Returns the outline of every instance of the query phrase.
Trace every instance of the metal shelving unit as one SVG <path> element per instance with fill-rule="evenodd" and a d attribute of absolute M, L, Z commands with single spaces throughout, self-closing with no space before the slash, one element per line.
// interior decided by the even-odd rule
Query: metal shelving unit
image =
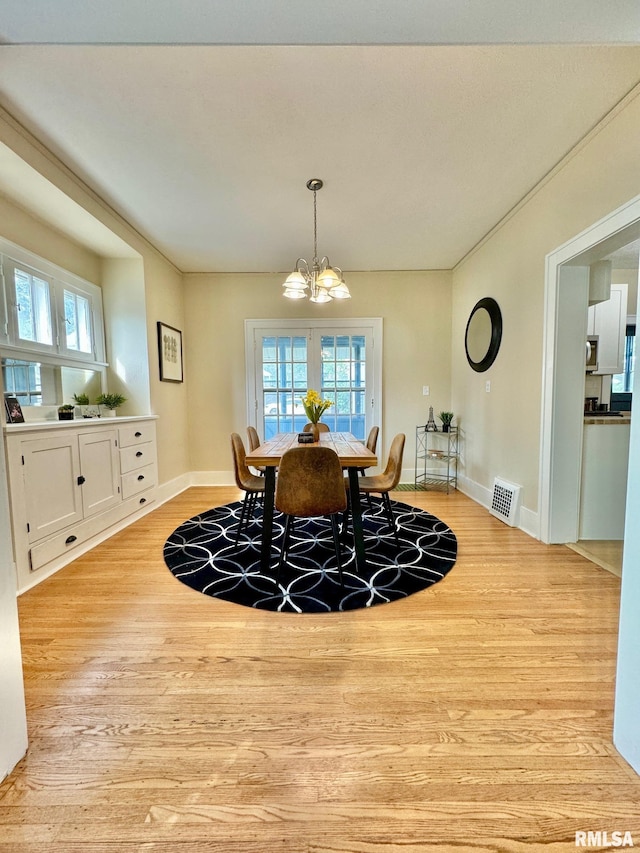
<path fill-rule="evenodd" d="M 425 426 L 417 426 L 416 431 L 415 489 L 441 489 L 449 493 L 450 489 L 457 487 L 457 475 L 459 448 L 459 436 L 458 429 L 453 427 L 447 432 L 427 430 Z"/>

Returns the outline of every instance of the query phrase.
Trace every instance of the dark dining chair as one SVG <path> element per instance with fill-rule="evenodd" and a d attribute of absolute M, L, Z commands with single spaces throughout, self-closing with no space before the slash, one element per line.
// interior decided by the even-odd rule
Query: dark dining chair
<path fill-rule="evenodd" d="M 288 554 L 294 517 L 308 518 L 318 516 L 330 516 L 339 577 L 342 586 L 343 582 L 339 535 L 338 515 L 347 509 L 347 499 L 341 465 L 337 453 L 329 447 L 300 445 L 285 452 L 280 461 L 275 494 L 275 508 L 285 515 L 285 526 L 277 578 Z"/>
<path fill-rule="evenodd" d="M 360 477 L 358 481 L 359 491 L 367 495 L 374 493 L 381 495 L 384 511 L 397 543 L 399 547 L 399 540 L 389 496 L 389 492 L 397 486 L 400 480 L 404 447 L 406 438 L 404 434 L 397 434 L 392 441 L 385 469 L 383 473 L 376 475 Z M 348 508 L 345 514 L 345 526 L 348 518 Z M 349 489 L 348 481 L 344 481 Z"/>
<path fill-rule="evenodd" d="M 249 450 L 252 451 L 258 448 L 261 443 L 258 433 L 255 427 L 249 425 L 247 428 L 247 433 Z M 264 476 L 265 470 L 264 466 L 251 466 L 260 473 L 261 476 Z"/>
<path fill-rule="evenodd" d="M 231 441 L 235 480 L 237 487 L 245 492 L 243 500 L 240 518 L 236 535 L 235 545 L 237 546 L 243 529 L 248 528 L 249 518 L 253 515 L 258 496 L 264 494 L 265 488 L 265 478 L 253 474 L 246 463 L 246 452 L 242 439 L 238 433 L 231 433 Z"/>
<path fill-rule="evenodd" d="M 319 432 L 330 432 L 330 427 L 326 423 L 322 422 L 318 422 L 315 426 L 317 426 Z M 303 428 L 303 432 L 311 432 L 315 424 L 308 422 Z"/>

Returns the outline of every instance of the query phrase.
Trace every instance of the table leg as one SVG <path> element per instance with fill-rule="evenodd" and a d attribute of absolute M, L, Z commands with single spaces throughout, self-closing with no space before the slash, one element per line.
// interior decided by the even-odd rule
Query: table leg
<path fill-rule="evenodd" d="M 271 559 L 271 548 L 273 529 L 274 501 L 276 474 L 276 466 L 265 466 L 265 490 L 263 504 L 262 537 L 261 546 L 261 569 L 265 574 L 269 574 Z"/>
<path fill-rule="evenodd" d="M 356 565 L 357 571 L 360 572 L 366 569 L 366 560 L 363 529 L 362 522 L 362 511 L 360 497 L 358 469 L 355 467 L 348 467 L 349 485 L 354 542 Z"/>

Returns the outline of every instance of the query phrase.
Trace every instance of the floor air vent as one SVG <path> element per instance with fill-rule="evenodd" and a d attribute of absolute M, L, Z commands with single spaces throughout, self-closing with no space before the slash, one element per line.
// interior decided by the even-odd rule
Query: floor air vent
<path fill-rule="evenodd" d="M 511 526 L 516 526 L 519 507 L 520 495 L 521 487 L 502 480 L 499 478 L 495 478 L 490 512 L 495 516 Z"/>

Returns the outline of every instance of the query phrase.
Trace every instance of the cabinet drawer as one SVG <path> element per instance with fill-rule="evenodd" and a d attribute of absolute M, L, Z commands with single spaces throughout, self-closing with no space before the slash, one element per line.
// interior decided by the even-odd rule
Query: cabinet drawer
<path fill-rule="evenodd" d="M 122 499 L 126 499 L 147 489 L 151 488 L 157 484 L 156 465 L 152 464 L 134 470 L 123 475 L 121 479 L 122 485 Z"/>
<path fill-rule="evenodd" d="M 125 474 L 129 472 L 148 465 L 155 461 L 155 456 L 154 452 L 155 446 L 153 443 L 145 443 L 120 449 L 120 470 L 121 474 Z"/>
<path fill-rule="evenodd" d="M 154 501 L 156 493 L 150 492 L 143 495 L 133 497 L 129 500 L 124 500 L 116 506 L 98 515 L 71 526 L 64 531 L 30 548 L 31 571 L 35 571 L 48 563 L 71 553 L 74 549 L 90 540 L 96 536 L 101 535 L 111 527 Z"/>
<path fill-rule="evenodd" d="M 35 570 L 41 567 L 53 559 L 73 549 L 84 542 L 93 535 L 93 531 L 81 524 L 74 528 L 68 529 L 61 534 L 55 536 L 40 544 L 33 546 L 30 551 L 31 557 L 31 569 Z"/>
<path fill-rule="evenodd" d="M 119 446 L 123 448 L 154 441 L 155 435 L 155 425 L 152 421 L 151 422 L 135 423 L 121 426 L 118 428 Z"/>

